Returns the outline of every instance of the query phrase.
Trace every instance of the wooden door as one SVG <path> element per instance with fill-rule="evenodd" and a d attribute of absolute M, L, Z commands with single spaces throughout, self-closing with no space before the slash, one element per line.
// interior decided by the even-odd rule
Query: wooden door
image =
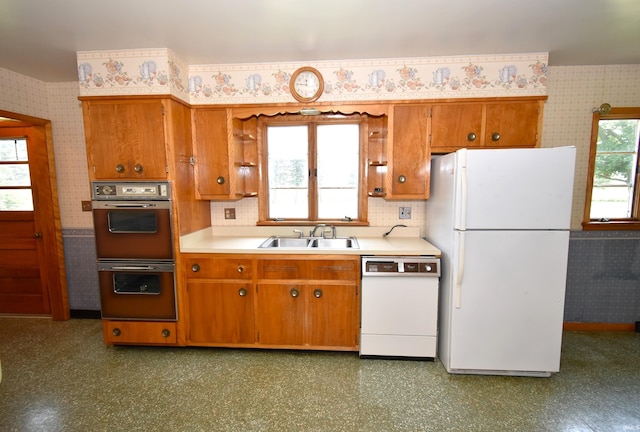
<path fill-rule="evenodd" d="M 188 301 L 189 341 L 193 343 L 230 344 L 250 344 L 255 342 L 254 312 L 253 314 L 254 291 L 252 284 L 243 282 L 224 282 L 220 281 L 202 282 L 195 282 L 189 281 L 187 285 Z"/>
<path fill-rule="evenodd" d="M 402 105 L 394 107 L 393 113 L 393 138 L 391 147 L 392 155 L 390 159 L 392 161 L 391 174 L 389 180 L 390 184 L 391 198 L 396 199 L 421 199 L 428 198 L 429 194 L 430 156 L 428 141 L 428 128 L 429 106 L 423 105 Z"/>
<path fill-rule="evenodd" d="M 162 99 L 140 100 L 129 100 L 87 101 L 83 102 L 83 110 L 90 179 L 102 180 L 109 179 L 127 179 L 142 180 L 167 178 L 167 161 L 165 147 L 163 108 Z"/>
<path fill-rule="evenodd" d="M 431 153 L 444 153 L 462 148 L 482 147 L 483 129 L 483 104 L 479 103 L 466 103 L 462 104 L 448 103 L 448 104 L 433 105 L 431 120 Z"/>
<path fill-rule="evenodd" d="M 263 344 L 285 346 L 295 345 L 300 347 L 304 342 L 305 294 L 305 287 L 301 284 L 268 283 L 258 285 L 257 294 L 257 313 L 256 322 L 258 334 L 258 343 Z"/>
<path fill-rule="evenodd" d="M 308 299 L 309 306 L 307 323 L 308 335 L 308 344 L 312 346 L 324 347 L 355 348 L 357 344 L 357 338 L 359 319 L 357 311 L 356 283 L 330 284 L 310 284 Z"/>
<path fill-rule="evenodd" d="M 50 125 L 49 121 L 21 115 L 14 115 L 21 122 L 0 121 L 0 228 L 0 313 L 49 315 L 60 320 L 69 318 L 69 310 L 64 267 L 64 257 L 55 178 L 55 170 Z M 9 117 L 11 113 L 0 112 L 1 116 Z M 23 172 L 22 176 L 13 176 L 14 172 Z M 16 199 L 20 195 L 24 199 Z"/>
<path fill-rule="evenodd" d="M 486 128 L 485 147 L 535 147 L 538 143 L 539 121 L 543 117 L 539 115 L 542 106 L 542 102 L 536 101 L 531 102 L 508 102 L 487 104 L 486 111 Z"/>

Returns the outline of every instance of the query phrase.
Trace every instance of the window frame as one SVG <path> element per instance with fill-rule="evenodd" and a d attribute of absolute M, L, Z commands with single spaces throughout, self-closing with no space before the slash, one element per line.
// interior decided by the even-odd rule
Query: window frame
<path fill-rule="evenodd" d="M 306 226 L 321 223 L 336 225 L 365 226 L 369 225 L 368 218 L 367 169 L 366 171 L 368 118 L 367 114 L 323 114 L 311 116 L 298 114 L 291 114 L 287 113 L 269 117 L 260 116 L 258 123 L 258 150 L 260 162 L 259 178 L 258 209 L 259 217 L 257 225 L 281 225 Z M 269 189 L 268 157 L 267 128 L 269 126 L 343 124 L 354 124 L 359 123 L 359 151 L 360 155 L 358 165 L 359 174 L 358 183 L 358 216 L 349 220 L 341 219 L 269 219 L 269 201 L 268 197 Z M 309 199 L 316 201 L 312 203 L 313 213 L 317 215 L 317 182 L 315 178 L 309 182 Z M 315 157 L 316 137 L 316 128 L 309 128 L 309 145 Z M 309 167 L 311 171 L 317 168 L 314 161 L 309 160 Z"/>
<path fill-rule="evenodd" d="M 633 213 L 631 218 L 618 218 L 605 221 L 596 220 L 590 218 L 592 196 L 595 172 L 595 168 L 596 154 L 600 120 L 629 120 L 636 119 L 640 120 L 640 107 L 625 107 L 623 108 L 612 108 L 610 112 L 606 114 L 597 111 L 593 113 L 589 155 L 589 160 L 586 193 L 584 212 L 582 226 L 584 230 L 640 230 L 640 161 L 635 170 L 634 203 Z M 640 143 L 636 143 L 636 149 L 640 152 Z"/>

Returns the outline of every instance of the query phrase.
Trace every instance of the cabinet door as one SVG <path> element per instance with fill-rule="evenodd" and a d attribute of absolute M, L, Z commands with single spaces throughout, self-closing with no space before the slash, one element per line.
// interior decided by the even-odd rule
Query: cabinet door
<path fill-rule="evenodd" d="M 308 300 L 309 304 L 307 324 L 307 340 L 309 345 L 320 347 L 332 347 L 353 348 L 357 346 L 359 317 L 357 306 L 357 288 L 355 283 L 347 283 L 343 284 L 311 284 L 308 288 Z"/>
<path fill-rule="evenodd" d="M 131 321 L 118 321 L 102 320 L 104 341 L 108 344 L 125 344 L 148 345 L 177 345 L 176 322 L 153 322 Z"/>
<path fill-rule="evenodd" d="M 266 284 L 258 284 L 257 291 L 257 301 L 256 322 L 258 334 L 258 342 L 261 344 L 287 346 L 301 346 L 304 342 L 304 334 L 305 305 L 304 286 L 300 284 L 291 284 L 270 283 Z"/>
<path fill-rule="evenodd" d="M 246 344 L 255 342 L 255 332 L 253 307 L 254 295 L 252 284 L 243 282 L 204 281 L 200 282 L 189 281 L 187 285 L 188 305 L 188 340 L 193 343 L 236 344 Z"/>
<path fill-rule="evenodd" d="M 540 114 L 542 103 L 537 101 L 529 102 L 489 103 L 486 107 L 486 126 L 485 147 L 536 147 L 538 140 L 539 121 L 541 118 Z"/>
<path fill-rule="evenodd" d="M 482 146 L 483 131 L 482 127 L 483 121 L 483 104 L 479 103 L 470 103 L 460 104 L 453 103 L 449 104 L 434 105 L 432 108 L 431 125 L 431 153 L 445 152 L 461 148 L 471 148 Z"/>
<path fill-rule="evenodd" d="M 393 140 L 391 144 L 392 158 L 392 171 L 389 178 L 391 195 L 389 198 L 398 199 L 423 199 L 428 198 L 429 192 L 430 154 L 428 142 L 428 127 L 429 107 L 425 105 L 394 106 L 393 116 Z"/>
<path fill-rule="evenodd" d="M 196 196 L 200 199 L 229 199 L 233 187 L 230 177 L 229 135 L 228 114 L 226 109 L 198 109 L 193 111 L 193 132 L 195 164 L 194 169 Z"/>
<path fill-rule="evenodd" d="M 163 106 L 161 99 L 152 100 L 102 101 L 88 101 L 83 104 L 89 173 L 92 179 L 167 179 L 167 162 L 165 145 Z"/>

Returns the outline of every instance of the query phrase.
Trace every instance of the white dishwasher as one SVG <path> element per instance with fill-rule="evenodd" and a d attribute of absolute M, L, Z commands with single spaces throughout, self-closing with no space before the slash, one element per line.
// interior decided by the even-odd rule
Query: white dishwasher
<path fill-rule="evenodd" d="M 438 298 L 440 267 L 440 259 L 435 257 L 415 256 L 362 256 L 361 322 L 360 357 L 398 357 L 436 359 L 437 334 Z"/>

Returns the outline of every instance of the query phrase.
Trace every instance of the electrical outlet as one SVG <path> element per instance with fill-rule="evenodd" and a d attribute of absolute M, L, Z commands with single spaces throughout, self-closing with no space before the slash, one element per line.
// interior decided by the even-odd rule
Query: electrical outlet
<path fill-rule="evenodd" d="M 399 219 L 411 219 L 411 207 L 399 207 Z"/>
<path fill-rule="evenodd" d="M 81 201 L 82 210 L 83 212 L 87 212 L 92 211 L 92 205 L 91 201 Z"/>
<path fill-rule="evenodd" d="M 236 217 L 235 208 L 226 208 L 224 209 L 225 219 L 236 219 Z"/>

